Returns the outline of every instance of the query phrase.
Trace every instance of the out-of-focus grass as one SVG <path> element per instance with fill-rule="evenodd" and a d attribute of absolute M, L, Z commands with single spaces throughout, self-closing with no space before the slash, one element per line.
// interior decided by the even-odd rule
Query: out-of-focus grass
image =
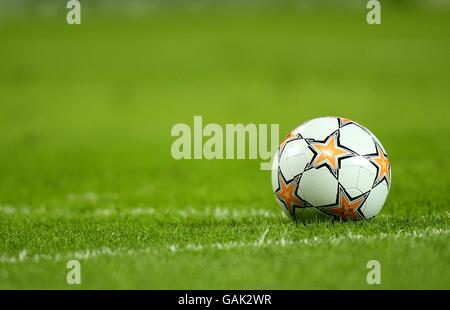
<path fill-rule="evenodd" d="M 370 259 L 378 259 L 383 263 L 383 288 L 448 288 L 448 228 L 449 144 L 450 61 L 450 14 L 427 11 L 383 11 L 382 25 L 370 26 L 365 23 L 365 11 L 332 11 L 260 10 L 190 12 L 170 11 L 154 12 L 146 18 L 130 19 L 124 16 L 107 17 L 87 14 L 81 26 L 67 26 L 63 17 L 57 20 L 34 20 L 0 23 L 0 151 L 1 257 L 15 257 L 22 253 L 60 255 L 107 246 L 111 248 L 137 248 L 154 247 L 163 253 L 92 258 L 82 262 L 86 269 L 82 287 L 193 288 L 369 288 L 365 282 L 365 263 Z M 170 127 L 179 122 L 192 124 L 194 115 L 203 115 L 204 122 L 227 123 L 279 123 L 284 133 L 309 118 L 327 115 L 339 115 L 351 118 L 368 127 L 380 138 L 390 155 L 393 167 L 393 186 L 381 217 L 367 223 L 293 225 L 285 220 L 240 218 L 228 223 L 211 216 L 180 221 L 170 216 L 147 217 L 125 216 L 121 211 L 152 208 L 159 212 L 220 207 L 229 210 L 261 209 L 276 213 L 278 209 L 271 192 L 269 172 L 259 171 L 259 161 L 174 161 L 170 155 Z M 169 244 L 228 242 L 257 239 L 267 227 L 273 239 L 286 234 L 294 238 L 318 236 L 325 239 L 350 233 L 369 235 L 402 231 L 425 231 L 427 227 L 444 233 L 425 237 L 354 242 L 349 240 L 333 245 L 246 248 L 173 253 L 165 252 Z M 0 286 L 4 288 L 51 287 L 66 288 L 64 262 L 27 260 L 16 264 L 1 263 Z M 104 218 L 90 215 L 104 209 L 119 211 Z"/>

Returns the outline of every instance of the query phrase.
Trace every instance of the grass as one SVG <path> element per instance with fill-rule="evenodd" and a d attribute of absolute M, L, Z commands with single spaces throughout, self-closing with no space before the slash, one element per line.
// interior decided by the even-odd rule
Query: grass
<path fill-rule="evenodd" d="M 9 20 L 0 24 L 0 250 L 0 288 L 86 288 L 264 288 L 449 289 L 449 180 L 449 136 L 450 28 L 449 12 L 385 10 L 381 26 L 367 26 L 360 11 L 257 10 L 215 10 L 206 12 L 162 11 L 141 19 L 88 15 L 80 27 L 68 27 L 62 19 Z M 380 215 L 371 221 L 336 223 L 326 221 L 297 225 L 282 216 L 271 192 L 270 172 L 259 170 L 259 161 L 245 160 L 223 161 L 174 161 L 170 155 L 170 128 L 177 123 L 193 123 L 193 115 L 203 115 L 204 123 L 279 123 L 283 134 L 303 121 L 323 115 L 339 115 L 351 118 L 368 127 L 380 138 L 389 153 L 393 168 L 393 181 L 390 196 Z M 66 261 L 73 258 L 81 260 L 83 284 L 74 287 L 66 284 Z M 366 283 L 366 263 L 373 258 L 382 262 L 382 284 L 374 287 Z"/>

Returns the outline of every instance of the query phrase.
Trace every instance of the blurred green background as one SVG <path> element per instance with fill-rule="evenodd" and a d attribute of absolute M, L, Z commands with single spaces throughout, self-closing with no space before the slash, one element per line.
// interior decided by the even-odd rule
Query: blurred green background
<path fill-rule="evenodd" d="M 443 217 L 439 223 L 448 225 L 449 186 L 450 82 L 450 5 L 444 1 L 382 1 L 382 25 L 367 25 L 365 1 L 351 1 L 343 5 L 338 1 L 187 1 L 126 1 L 82 1 L 82 25 L 67 25 L 65 1 L 0 1 L 0 204 L 3 208 L 30 209 L 61 210 L 84 213 L 97 208 L 125 209 L 132 207 L 149 207 L 168 210 L 189 207 L 221 206 L 240 209 L 254 207 L 278 211 L 271 189 L 269 172 L 259 170 L 259 160 L 174 161 L 170 156 L 171 128 L 178 123 L 193 124 L 193 115 L 202 115 L 205 123 L 279 123 L 282 135 L 308 119 L 328 115 L 348 117 L 368 127 L 382 141 L 392 161 L 393 184 L 390 196 L 382 214 L 400 218 L 412 218 L 436 213 Z M 4 214 L 0 216 L 1 254 L 14 255 L 24 248 L 37 253 L 101 246 L 104 240 L 91 237 L 77 243 L 71 234 L 78 221 L 64 222 L 58 231 L 45 235 L 60 220 L 23 216 L 11 217 Z M 56 280 L 39 277 L 50 266 L 30 266 L 17 273 L 6 264 L 1 287 L 57 287 Z M 105 243 L 110 246 L 143 245 L 134 231 L 127 232 L 112 222 L 106 231 L 122 237 Z M 257 274 L 242 283 L 224 276 L 223 282 L 207 282 L 212 287 L 256 287 Z M 440 253 L 430 274 L 440 274 L 450 253 L 440 242 L 433 250 Z M 200 280 L 179 280 L 177 287 L 201 287 Z M 156 281 L 129 283 L 135 287 L 160 287 Z M 281 275 L 264 283 L 265 287 L 277 287 Z M 419 282 L 433 287 L 434 277 Z M 448 279 L 434 285 L 449 288 Z M 169 272 L 174 265 L 160 265 Z M 175 233 L 167 241 L 178 241 Z M 141 222 L 139 228 L 154 225 Z M 339 287 L 337 278 L 330 287 Z M 351 281 L 347 287 L 360 287 Z M 155 241 L 149 235 L 146 244 Z M 315 279 L 311 285 L 321 287 Z M 36 282 L 28 282 L 33 275 Z"/>

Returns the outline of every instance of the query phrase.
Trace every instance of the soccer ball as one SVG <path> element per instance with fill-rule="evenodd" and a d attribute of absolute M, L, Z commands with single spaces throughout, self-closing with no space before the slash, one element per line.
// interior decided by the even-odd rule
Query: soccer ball
<path fill-rule="evenodd" d="M 346 118 L 334 117 L 323 117 L 308 121 L 291 131 L 281 143 L 274 158 L 272 166 L 272 185 L 276 199 L 286 214 L 295 219 L 308 218 L 327 215 L 337 220 L 357 220 L 373 218 L 380 211 L 387 197 L 391 183 L 391 166 L 386 152 L 380 142 L 369 130 L 357 123 Z"/>

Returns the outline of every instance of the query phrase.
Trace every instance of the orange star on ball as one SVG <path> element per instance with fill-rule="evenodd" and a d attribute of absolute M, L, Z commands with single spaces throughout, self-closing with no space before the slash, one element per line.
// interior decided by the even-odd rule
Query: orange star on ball
<path fill-rule="evenodd" d="M 358 212 L 359 208 L 363 205 L 368 195 L 363 195 L 353 199 L 342 189 L 341 190 L 339 196 L 339 201 L 337 207 L 329 208 L 325 209 L 325 211 L 335 216 L 341 220 L 346 220 L 348 219 L 357 220 L 362 217 Z"/>
<path fill-rule="evenodd" d="M 338 164 L 339 158 L 341 158 L 350 155 L 349 151 L 343 148 L 338 145 L 338 141 L 337 132 L 336 132 L 331 135 L 323 142 L 312 142 L 310 145 L 315 151 L 317 153 L 312 162 L 312 166 L 317 167 L 321 165 L 325 164 L 333 170 L 338 170 Z"/>
<path fill-rule="evenodd" d="M 380 183 L 384 180 L 386 180 L 386 181 L 389 186 L 390 176 L 390 162 L 388 158 L 384 153 L 382 149 L 378 143 L 376 143 L 376 148 L 377 154 L 367 156 L 372 163 L 377 169 L 377 176 L 375 180 L 375 186 Z"/>
<path fill-rule="evenodd" d="M 296 193 L 298 186 L 299 180 L 296 178 L 289 182 L 285 181 L 281 173 L 282 172 L 278 172 L 279 188 L 275 193 L 276 197 L 285 205 L 290 214 L 294 216 L 295 210 L 294 212 L 295 207 L 304 207 L 304 202 L 298 197 Z"/>

